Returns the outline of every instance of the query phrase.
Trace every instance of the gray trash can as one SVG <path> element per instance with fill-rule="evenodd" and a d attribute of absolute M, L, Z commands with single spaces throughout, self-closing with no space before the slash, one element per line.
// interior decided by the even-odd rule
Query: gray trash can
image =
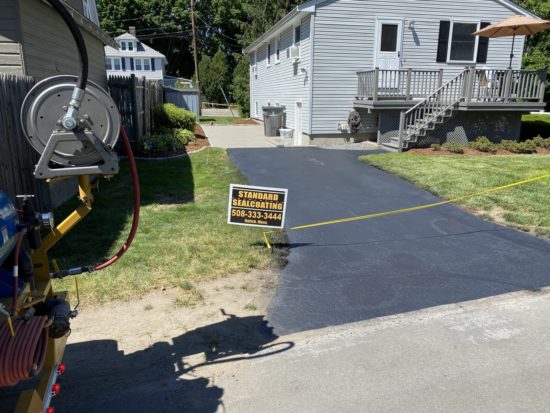
<path fill-rule="evenodd" d="M 279 129 L 284 127 L 284 116 L 285 106 L 262 106 L 264 118 L 264 134 L 268 137 L 272 137 L 279 136 Z"/>

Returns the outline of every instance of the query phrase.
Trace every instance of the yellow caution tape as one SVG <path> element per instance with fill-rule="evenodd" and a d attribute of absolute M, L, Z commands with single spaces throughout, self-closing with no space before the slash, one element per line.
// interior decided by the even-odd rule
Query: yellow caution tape
<path fill-rule="evenodd" d="M 490 189 L 474 193 L 449 200 L 413 207 L 390 211 L 371 214 L 335 220 L 327 221 L 305 225 L 297 226 L 287 229 L 289 231 L 313 228 L 323 226 L 332 225 L 370 219 L 387 216 L 407 213 L 436 207 L 448 204 L 456 203 L 468 199 L 511 188 L 550 178 L 550 173 L 542 176 L 537 177 Z M 269 232 L 264 232 L 264 237 L 267 246 L 270 250 L 272 248 L 267 239 L 267 234 L 275 232 L 271 231 Z"/>

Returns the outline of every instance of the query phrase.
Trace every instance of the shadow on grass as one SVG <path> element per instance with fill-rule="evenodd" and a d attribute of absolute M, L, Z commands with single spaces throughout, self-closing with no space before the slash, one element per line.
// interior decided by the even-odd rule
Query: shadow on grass
<path fill-rule="evenodd" d="M 171 340 L 173 344 L 166 342 L 158 342 L 144 350 L 128 354 L 119 349 L 117 341 L 105 340 L 68 345 L 66 352 L 67 375 L 62 380 L 63 394 L 55 404 L 62 411 L 105 412 L 109 411 L 128 412 L 146 411 L 151 412 L 215 412 L 222 403 L 223 389 L 210 383 L 208 379 L 200 377 L 200 367 L 271 356 L 288 350 L 295 346 L 293 342 L 274 342 L 278 339 L 262 316 L 237 317 L 221 311 L 227 318 L 223 321 L 193 330 Z M 202 361 L 188 363 L 188 356 L 203 355 Z"/>
<path fill-rule="evenodd" d="M 130 231 L 126 224 L 131 222 L 133 211 L 133 194 L 131 178 L 127 162 L 122 160 L 120 173 L 107 183 L 103 178 L 99 182 L 99 191 L 94 191 L 93 211 L 52 250 L 52 257 L 58 259 L 59 264 L 63 267 L 79 265 L 87 265 L 100 262 L 110 257 L 110 253 L 114 244 L 122 242 L 121 237 L 125 240 L 125 231 Z M 153 204 L 164 205 L 182 204 L 193 202 L 195 198 L 195 188 L 191 157 L 182 157 L 177 159 L 162 161 L 137 161 L 141 193 L 141 205 L 145 206 Z M 60 207 L 55 213 L 58 223 L 81 203 L 76 199 L 72 199 Z"/>

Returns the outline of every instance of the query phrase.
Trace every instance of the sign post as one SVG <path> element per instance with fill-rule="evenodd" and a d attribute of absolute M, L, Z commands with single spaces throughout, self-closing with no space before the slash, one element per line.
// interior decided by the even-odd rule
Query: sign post
<path fill-rule="evenodd" d="M 275 228 L 280 229 L 284 228 L 286 207 L 288 193 L 288 189 L 259 187 L 244 185 L 231 184 L 230 191 L 228 213 L 228 224 L 268 228 Z"/>

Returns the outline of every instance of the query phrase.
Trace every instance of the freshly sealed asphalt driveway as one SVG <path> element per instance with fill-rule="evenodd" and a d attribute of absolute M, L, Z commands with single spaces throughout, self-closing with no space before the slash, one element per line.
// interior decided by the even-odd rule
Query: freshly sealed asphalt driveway
<path fill-rule="evenodd" d="M 281 273 L 276 296 L 270 307 L 268 318 L 277 335 L 337 325 L 523 290 L 537 290 L 550 284 L 550 243 L 517 231 L 486 222 L 451 205 L 406 214 L 289 232 L 290 251 L 288 266 Z M 396 177 L 361 163 L 357 158 L 365 152 L 328 150 L 313 148 L 275 148 L 271 149 L 231 149 L 229 155 L 251 184 L 289 188 L 287 227 L 420 205 L 437 201 L 436 197 Z"/>

